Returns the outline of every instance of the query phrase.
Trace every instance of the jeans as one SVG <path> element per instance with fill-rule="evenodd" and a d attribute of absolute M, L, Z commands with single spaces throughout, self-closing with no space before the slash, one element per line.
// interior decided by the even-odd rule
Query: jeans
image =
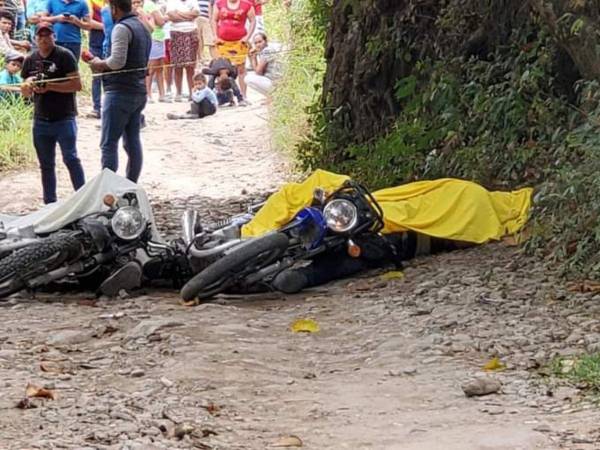
<path fill-rule="evenodd" d="M 118 168 L 118 140 L 123 137 L 124 148 L 129 158 L 126 170 L 126 177 L 130 180 L 137 183 L 142 167 L 143 158 L 140 134 L 142 112 L 146 104 L 146 94 L 142 93 L 132 94 L 118 91 L 107 91 L 104 96 L 104 103 L 102 107 L 102 125 L 100 146 L 102 153 L 102 167 L 117 172 Z"/>
<path fill-rule="evenodd" d="M 16 23 L 15 24 L 15 31 L 19 31 L 23 29 L 25 26 L 26 20 L 25 13 L 23 12 L 17 12 L 15 18 Z"/>
<path fill-rule="evenodd" d="M 216 113 L 216 107 L 208 98 L 204 98 L 200 103 L 192 102 L 191 105 L 191 113 L 199 118 L 202 118 Z"/>
<path fill-rule="evenodd" d="M 223 92 L 217 92 L 216 95 L 218 100 L 218 104 L 220 105 L 229 104 L 233 104 L 234 102 L 234 94 L 232 89 L 229 89 Z"/>
<path fill-rule="evenodd" d="M 70 118 L 59 121 L 51 122 L 35 119 L 33 125 L 33 139 L 41 171 L 44 204 L 57 202 L 56 189 L 55 157 L 56 145 L 58 143 L 61 150 L 63 161 L 69 172 L 72 184 L 75 190 L 79 189 L 85 182 L 85 178 L 83 169 L 80 160 L 77 155 L 76 143 L 77 131 L 77 125 L 74 118 Z"/>
<path fill-rule="evenodd" d="M 72 43 L 60 42 L 56 42 L 56 45 L 58 45 L 67 49 L 73 54 L 77 62 L 78 63 L 79 63 L 81 50 L 81 43 Z"/>
<path fill-rule="evenodd" d="M 92 80 L 92 91 L 93 107 L 94 111 L 100 112 L 101 110 L 102 81 L 100 77 L 94 77 Z M 90 46 L 89 49 L 93 56 L 98 56 L 96 57 L 102 58 L 103 52 L 102 45 L 98 45 L 96 46 Z"/>

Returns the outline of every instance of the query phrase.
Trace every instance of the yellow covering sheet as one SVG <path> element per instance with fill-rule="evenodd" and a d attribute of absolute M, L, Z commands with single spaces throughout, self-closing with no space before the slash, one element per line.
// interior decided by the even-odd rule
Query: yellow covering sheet
<path fill-rule="evenodd" d="M 383 209 L 385 226 L 383 233 L 399 232 L 410 230 L 435 237 L 478 243 L 499 239 L 506 235 L 515 233 L 525 225 L 531 204 L 532 188 L 526 188 L 510 192 L 490 192 L 476 183 L 455 179 L 440 179 L 429 181 L 420 181 L 374 192 L 373 195 Z M 279 228 L 288 222 L 303 208 L 312 203 L 314 188 L 320 187 L 329 193 L 340 187 L 348 177 L 321 170 L 317 170 L 302 183 L 290 183 L 271 196 L 252 221 L 242 228 L 242 237 L 255 237 Z"/>

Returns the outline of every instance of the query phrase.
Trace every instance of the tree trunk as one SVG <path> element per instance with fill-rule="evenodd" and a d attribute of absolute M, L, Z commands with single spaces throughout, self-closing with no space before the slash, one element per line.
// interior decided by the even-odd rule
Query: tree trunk
<path fill-rule="evenodd" d="M 597 50 L 600 46 L 600 0 L 578 0 L 574 1 L 560 0 L 528 0 L 531 6 L 539 15 L 543 22 L 562 48 L 570 55 L 581 75 L 587 79 L 600 79 L 600 56 Z"/>

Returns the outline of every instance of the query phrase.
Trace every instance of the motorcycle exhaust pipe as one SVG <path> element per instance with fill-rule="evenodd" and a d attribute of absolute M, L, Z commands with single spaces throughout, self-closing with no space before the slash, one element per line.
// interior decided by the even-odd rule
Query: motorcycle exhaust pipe
<path fill-rule="evenodd" d="M 185 210 L 182 217 L 183 240 L 186 245 L 187 246 L 191 244 L 195 236 L 195 231 L 198 220 L 198 215 L 197 211 L 191 210 Z"/>

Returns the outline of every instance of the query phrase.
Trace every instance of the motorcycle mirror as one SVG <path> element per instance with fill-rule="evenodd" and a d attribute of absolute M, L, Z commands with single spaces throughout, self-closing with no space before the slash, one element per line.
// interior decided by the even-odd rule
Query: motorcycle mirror
<path fill-rule="evenodd" d="M 185 210 L 182 216 L 183 239 L 186 246 L 191 244 L 196 234 L 197 227 L 198 221 L 198 215 L 197 211 L 191 210 Z"/>

